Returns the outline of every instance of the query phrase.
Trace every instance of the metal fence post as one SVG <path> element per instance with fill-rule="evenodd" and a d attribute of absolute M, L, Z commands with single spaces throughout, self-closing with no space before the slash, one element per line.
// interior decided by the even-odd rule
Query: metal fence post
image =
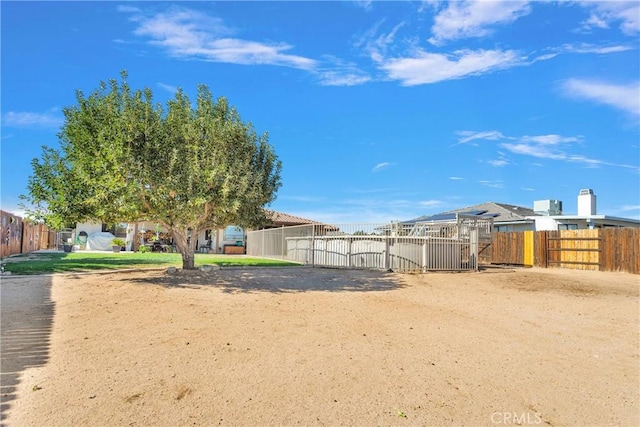
<path fill-rule="evenodd" d="M 312 225 L 311 228 L 312 229 L 310 245 L 311 257 L 310 255 L 311 265 L 312 267 L 315 266 L 315 225 Z"/>
<path fill-rule="evenodd" d="M 422 246 L 422 271 L 425 272 L 427 271 L 427 237 L 424 237 L 423 243 Z"/>
<path fill-rule="evenodd" d="M 282 255 L 284 259 L 287 259 L 287 249 L 285 246 L 285 234 L 284 225 L 282 225 L 281 232 L 281 239 L 282 251 Z"/>
<path fill-rule="evenodd" d="M 386 271 L 390 269 L 390 252 L 389 254 L 390 249 L 390 245 L 389 240 L 390 236 L 383 236 L 385 243 L 384 258 L 383 263 L 383 267 Z"/>

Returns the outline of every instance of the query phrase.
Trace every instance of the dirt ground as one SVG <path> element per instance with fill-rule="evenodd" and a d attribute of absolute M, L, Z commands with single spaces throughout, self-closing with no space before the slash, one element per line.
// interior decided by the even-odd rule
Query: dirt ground
<path fill-rule="evenodd" d="M 3 423 L 8 426 L 162 426 L 215 425 L 280 426 L 469 425 L 640 426 L 639 292 L 640 277 L 628 274 L 551 269 L 490 269 L 476 273 L 433 273 L 417 275 L 295 267 L 228 269 L 206 273 L 170 275 L 161 270 L 32 278 L 3 277 L 3 378 L 14 382 L 4 390 Z M 36 313 L 4 302 L 37 285 L 45 292 L 33 300 L 44 308 Z M 20 351 L 33 352 L 30 363 L 10 363 L 21 357 Z M 29 345 L 15 347 L 18 335 Z M 5 347 L 12 342 L 13 353 Z"/>

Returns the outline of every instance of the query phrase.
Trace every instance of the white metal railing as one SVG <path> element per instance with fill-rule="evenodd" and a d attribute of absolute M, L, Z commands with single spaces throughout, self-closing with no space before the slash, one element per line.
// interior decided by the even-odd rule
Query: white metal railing
<path fill-rule="evenodd" d="M 491 221 L 462 218 L 458 218 L 455 222 L 418 223 L 356 224 L 317 224 L 252 231 L 247 233 L 247 255 L 284 259 L 315 266 L 378 269 L 408 272 L 417 271 L 445 270 L 449 271 L 476 270 L 478 266 L 478 244 L 491 230 Z"/>

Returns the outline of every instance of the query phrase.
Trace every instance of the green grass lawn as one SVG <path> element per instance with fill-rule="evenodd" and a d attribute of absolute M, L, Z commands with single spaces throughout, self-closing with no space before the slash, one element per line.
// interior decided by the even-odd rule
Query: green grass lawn
<path fill-rule="evenodd" d="M 135 253 L 131 252 L 111 253 L 85 253 L 79 252 L 61 253 L 37 253 L 11 258 L 10 262 L 3 262 L 5 269 L 13 274 L 37 274 L 75 272 L 97 270 L 112 270 L 128 268 L 161 267 L 173 266 L 181 268 L 182 264 L 181 255 L 176 253 Z M 196 267 L 204 264 L 224 266 L 295 266 L 300 264 L 283 261 L 267 259 L 243 257 L 232 257 L 223 255 L 195 254 Z"/>

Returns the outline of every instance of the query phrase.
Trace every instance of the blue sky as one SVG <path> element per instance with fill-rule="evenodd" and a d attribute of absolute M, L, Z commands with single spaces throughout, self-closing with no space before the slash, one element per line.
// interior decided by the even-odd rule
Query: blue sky
<path fill-rule="evenodd" d="M 31 171 L 31 159 L 40 155 L 42 145 L 56 146 L 63 108 L 74 104 L 76 88 L 88 92 L 126 68 L 133 88 L 151 87 L 157 101 L 164 103 L 179 86 L 194 97 L 197 83 L 207 84 L 215 96 L 225 96 L 259 132 L 269 131 L 270 141 L 283 163 L 282 187 L 271 208 L 312 219 L 333 222 L 381 222 L 407 219 L 489 201 L 532 207 L 533 200 L 562 199 L 565 213 L 576 214 L 579 189 L 594 188 L 600 214 L 640 219 L 640 2 L 629 2 L 431 2 L 1 2 L 2 101 L 1 209 L 15 212 Z"/>

